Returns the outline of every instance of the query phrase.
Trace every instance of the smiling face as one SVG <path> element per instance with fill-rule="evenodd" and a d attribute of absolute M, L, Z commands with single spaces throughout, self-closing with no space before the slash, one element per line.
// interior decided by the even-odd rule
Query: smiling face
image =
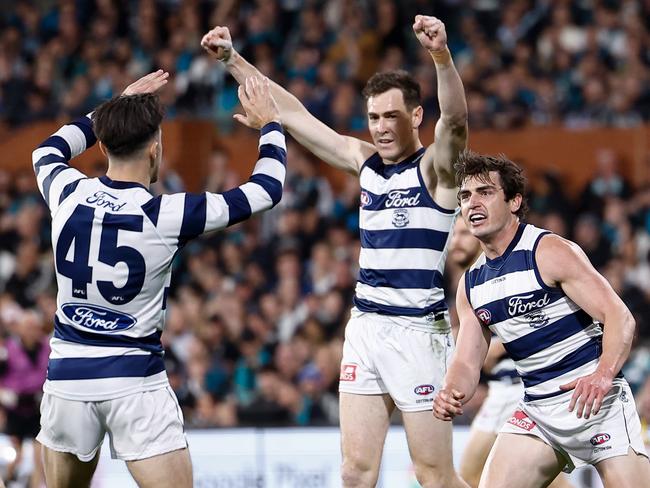
<path fill-rule="evenodd" d="M 516 213 L 522 202 L 522 194 L 517 194 L 510 200 L 506 200 L 499 173 L 491 170 L 486 178 L 476 175 L 467 177 L 462 183 L 458 196 L 461 209 L 461 214 L 468 228 L 473 235 L 483 241 L 489 240 L 518 219 Z"/>
<path fill-rule="evenodd" d="M 384 92 L 369 97 L 367 102 L 369 131 L 379 154 L 385 162 L 396 163 L 413 154 L 418 149 L 418 129 L 422 119 L 422 107 L 418 106 L 412 109 L 408 109 L 405 104 L 402 92 L 399 88 L 392 88 Z"/>

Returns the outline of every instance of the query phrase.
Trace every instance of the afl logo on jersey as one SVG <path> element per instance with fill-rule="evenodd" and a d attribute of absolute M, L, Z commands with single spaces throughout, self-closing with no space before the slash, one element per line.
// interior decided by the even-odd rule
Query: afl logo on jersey
<path fill-rule="evenodd" d="M 368 206 L 372 204 L 372 199 L 369 193 L 364 190 L 364 191 L 361 192 L 360 197 L 360 205 L 363 209 L 364 208 Z"/>
<path fill-rule="evenodd" d="M 134 317 L 128 314 L 109 309 L 104 307 L 93 305 L 77 303 L 69 303 L 64 305 L 60 308 L 65 315 L 73 324 L 95 332 L 111 333 L 129 329 L 135 325 L 137 321 Z"/>
<path fill-rule="evenodd" d="M 486 326 L 490 324 L 491 322 L 491 314 L 489 310 L 485 308 L 484 308 L 477 310 L 476 315 L 482 324 Z"/>
<path fill-rule="evenodd" d="M 418 395 L 425 396 L 433 393 L 434 391 L 434 386 L 429 384 L 425 384 L 417 386 L 414 389 L 414 393 Z"/>

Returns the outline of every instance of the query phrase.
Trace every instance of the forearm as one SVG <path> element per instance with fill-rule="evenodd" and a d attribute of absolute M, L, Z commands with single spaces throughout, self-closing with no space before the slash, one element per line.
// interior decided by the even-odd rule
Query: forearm
<path fill-rule="evenodd" d="M 473 396 L 479 383 L 480 375 L 480 368 L 466 362 L 458 360 L 453 360 L 444 380 L 443 389 L 455 390 L 465 395 L 462 400 L 463 405 L 468 402 Z"/>
<path fill-rule="evenodd" d="M 604 331 L 602 341 L 603 349 L 598 368 L 612 378 L 618 374 L 629 355 L 634 335 L 636 324 L 629 310 L 622 304 L 622 310 L 618 311 L 610 317 L 606 317 L 604 324 Z"/>
<path fill-rule="evenodd" d="M 430 53 L 435 63 L 437 76 L 438 96 L 439 104 L 441 115 L 441 119 L 446 122 L 452 127 L 460 127 L 464 128 L 467 122 L 468 111 L 463 84 L 459 74 L 455 67 L 448 49 L 443 52 L 434 52 Z"/>
<path fill-rule="evenodd" d="M 271 93 L 277 103 L 283 125 L 288 129 L 292 129 L 292 119 L 291 114 L 302 111 L 306 111 L 302 103 L 291 93 L 270 79 Z M 226 64 L 228 71 L 240 85 L 244 85 L 246 78 L 254 76 L 263 77 L 264 75 L 253 65 L 235 51 L 233 50 L 232 57 Z"/>

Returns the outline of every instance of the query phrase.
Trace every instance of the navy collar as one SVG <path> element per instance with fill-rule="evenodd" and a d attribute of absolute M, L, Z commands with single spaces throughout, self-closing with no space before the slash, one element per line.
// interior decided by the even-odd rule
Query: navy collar
<path fill-rule="evenodd" d="M 392 164 L 385 164 L 377 152 L 368 161 L 369 166 L 382 175 L 387 178 L 397 173 L 400 173 L 411 167 L 416 163 L 419 163 L 421 157 L 427 148 L 422 147 L 414 153 L 398 163 Z"/>
<path fill-rule="evenodd" d="M 523 234 L 526 224 L 520 221 L 515 235 L 510 243 L 502 255 L 498 256 L 493 259 L 486 258 L 486 263 L 490 268 L 497 269 L 505 262 L 513 250 L 520 240 Z"/>
<path fill-rule="evenodd" d="M 111 188 L 116 189 L 142 188 L 148 191 L 148 190 L 145 186 L 141 184 L 136 182 L 116 181 L 111 179 L 108 176 L 104 175 L 99 177 L 99 180 L 105 185 Z"/>

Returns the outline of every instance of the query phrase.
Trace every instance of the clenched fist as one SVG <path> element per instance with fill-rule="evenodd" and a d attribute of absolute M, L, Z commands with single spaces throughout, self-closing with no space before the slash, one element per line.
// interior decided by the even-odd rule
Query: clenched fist
<path fill-rule="evenodd" d="M 415 34 L 422 46 L 432 53 L 443 51 L 447 48 L 447 36 L 444 23 L 435 17 L 430 16 L 416 15 L 413 29 Z"/>
<path fill-rule="evenodd" d="M 231 37 L 228 27 L 217 26 L 203 36 L 201 43 L 201 46 L 208 52 L 218 60 L 227 63 L 230 61 L 234 51 Z"/>

